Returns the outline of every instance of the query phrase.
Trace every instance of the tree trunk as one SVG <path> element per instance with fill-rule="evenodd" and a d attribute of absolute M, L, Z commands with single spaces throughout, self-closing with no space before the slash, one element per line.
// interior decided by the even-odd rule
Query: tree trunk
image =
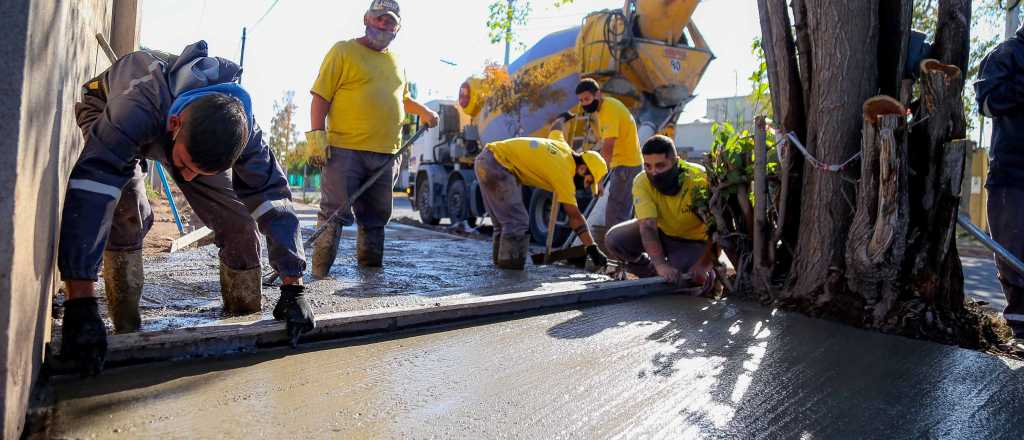
<path fill-rule="evenodd" d="M 806 146 L 810 154 L 826 164 L 842 164 L 858 152 L 862 116 L 861 105 L 877 91 L 878 0 L 855 2 L 836 2 L 824 0 L 806 0 L 807 30 L 810 42 L 811 62 L 816 69 L 810 77 L 808 136 Z M 855 186 L 844 178 L 854 177 L 844 170 L 832 172 L 816 168 L 810 163 L 804 166 L 803 198 L 795 263 L 790 275 L 790 288 L 786 295 L 795 302 L 845 321 L 858 321 L 860 317 L 860 301 L 849 302 L 855 297 L 844 294 L 845 245 L 853 211 Z"/>

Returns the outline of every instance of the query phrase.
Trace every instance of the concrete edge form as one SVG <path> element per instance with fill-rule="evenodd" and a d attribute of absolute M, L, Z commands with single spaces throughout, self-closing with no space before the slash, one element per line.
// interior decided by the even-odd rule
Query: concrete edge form
<path fill-rule="evenodd" d="M 542 292 L 520 292 L 457 300 L 453 302 L 329 314 L 318 317 L 317 328 L 303 336 L 302 342 L 320 341 L 373 333 L 382 333 L 434 324 L 463 321 L 484 317 L 578 304 L 677 292 L 695 294 L 699 289 L 682 289 L 664 282 L 661 277 L 645 279 L 607 282 L 576 288 Z M 271 320 L 117 335 L 111 335 L 108 339 L 107 367 L 112 367 L 142 363 L 250 352 L 263 348 L 286 346 L 288 342 L 283 323 Z M 51 373 L 69 373 L 71 368 L 51 355 L 47 360 Z M 52 346 L 50 353 L 58 351 Z"/>

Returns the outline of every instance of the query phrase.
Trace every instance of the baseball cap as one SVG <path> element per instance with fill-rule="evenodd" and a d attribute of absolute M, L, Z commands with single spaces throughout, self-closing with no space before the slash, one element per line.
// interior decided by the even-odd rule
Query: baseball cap
<path fill-rule="evenodd" d="M 369 8 L 368 12 L 373 14 L 376 16 L 380 16 L 386 14 L 393 16 L 397 22 L 401 22 L 400 12 L 400 8 L 396 0 L 373 0 Z"/>

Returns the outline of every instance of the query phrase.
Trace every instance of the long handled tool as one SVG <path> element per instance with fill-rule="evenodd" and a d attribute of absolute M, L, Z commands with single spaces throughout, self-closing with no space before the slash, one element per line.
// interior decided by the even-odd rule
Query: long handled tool
<path fill-rule="evenodd" d="M 554 263 L 558 261 L 569 260 L 586 257 L 586 247 L 582 245 L 572 246 L 578 237 L 578 233 L 573 230 L 560 249 L 552 251 L 549 246 L 545 253 L 531 255 L 532 262 L 536 265 L 545 265 Z M 598 197 L 593 197 L 583 212 L 583 218 L 588 218 L 597 204 Z M 608 176 L 603 179 L 603 185 L 604 191 L 607 191 Z M 549 224 L 549 230 L 548 237 L 549 241 L 553 236 L 551 232 L 553 227 Z M 553 196 L 552 204 L 554 205 L 555 201 Z"/>
<path fill-rule="evenodd" d="M 430 128 L 426 125 L 421 128 L 395 153 L 391 157 L 385 164 L 372 175 L 354 192 L 350 194 L 345 203 L 335 210 L 327 220 L 320 224 L 304 243 L 304 246 L 309 247 L 321 235 L 330 227 L 338 227 L 341 223 L 341 219 L 348 211 L 356 199 L 357 199 L 386 172 L 392 169 L 393 165 L 392 161 L 398 158 L 423 134 Z M 275 281 L 278 276 L 277 271 L 272 271 L 263 281 L 265 285 L 270 285 Z"/>
<path fill-rule="evenodd" d="M 958 223 L 967 231 L 1000 257 L 1020 274 L 1024 276 L 1024 263 L 1001 245 L 993 240 L 992 238 L 978 227 L 972 223 L 967 214 L 960 212 L 957 219 Z"/>

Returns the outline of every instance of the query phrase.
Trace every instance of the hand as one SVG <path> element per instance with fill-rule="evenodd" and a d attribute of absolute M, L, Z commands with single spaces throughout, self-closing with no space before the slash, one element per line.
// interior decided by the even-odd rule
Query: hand
<path fill-rule="evenodd" d="M 598 268 L 607 266 L 608 261 L 606 256 L 601 252 L 597 245 L 593 244 L 586 247 L 586 252 L 589 257 L 594 264 Z"/>
<path fill-rule="evenodd" d="M 689 272 L 692 282 L 703 287 L 702 294 L 710 292 L 717 277 L 710 262 L 699 261 L 690 268 Z"/>
<path fill-rule="evenodd" d="M 673 267 L 666 260 L 661 262 L 655 263 L 655 269 L 657 274 L 665 279 L 666 282 L 672 284 L 679 284 L 681 277 L 680 271 Z"/>
<path fill-rule="evenodd" d="M 280 287 L 281 294 L 273 312 L 273 317 L 277 320 L 285 320 L 286 328 L 292 346 L 296 347 L 300 335 L 316 328 L 316 322 L 310 306 L 304 296 L 304 286 L 295 284 L 285 284 Z"/>
<path fill-rule="evenodd" d="M 558 118 L 562 120 L 563 122 L 567 122 L 575 118 L 577 116 L 571 112 L 566 111 L 558 115 Z"/>
<path fill-rule="evenodd" d="M 322 130 L 314 130 L 305 133 L 306 139 L 310 149 L 310 153 L 309 164 L 318 168 L 322 168 L 326 165 L 328 150 L 326 131 Z"/>
<path fill-rule="evenodd" d="M 439 117 L 437 113 L 432 110 L 427 109 L 427 114 L 420 116 L 422 122 L 430 127 L 435 127 L 438 125 L 438 121 Z"/>
<path fill-rule="evenodd" d="M 64 304 L 64 309 L 60 352 L 59 357 L 66 361 L 75 363 L 77 368 L 83 376 L 95 375 L 102 371 L 107 349 L 106 328 L 99 315 L 96 297 L 86 297 L 66 300 Z"/>

